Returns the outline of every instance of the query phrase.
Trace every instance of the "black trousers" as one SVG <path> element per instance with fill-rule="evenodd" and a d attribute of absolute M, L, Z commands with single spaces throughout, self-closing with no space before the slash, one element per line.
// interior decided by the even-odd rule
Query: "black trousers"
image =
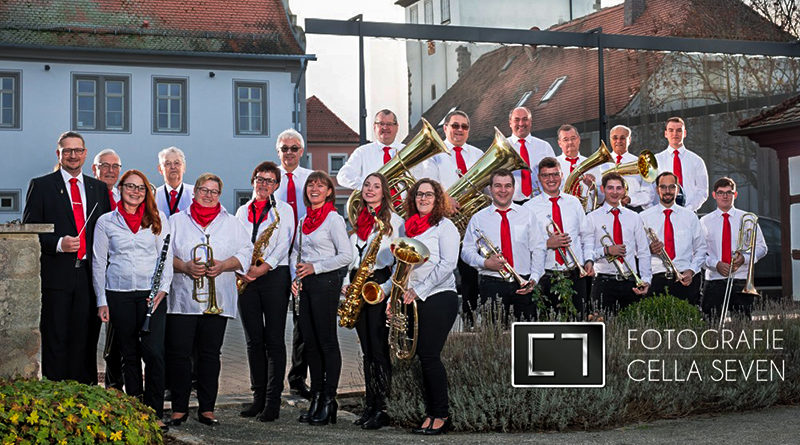
<path fill-rule="evenodd" d="M 364 303 L 355 326 L 359 339 L 363 356 L 366 399 L 366 406 L 382 410 L 387 408 L 386 402 L 391 382 L 391 366 L 388 339 L 389 329 L 386 325 L 386 309 L 388 296 L 381 303 L 373 305 Z"/>
<path fill-rule="evenodd" d="M 66 290 L 42 289 L 42 300 L 40 326 L 42 346 L 42 375 L 50 380 L 75 380 L 81 383 L 90 384 L 97 384 L 97 367 L 96 358 L 100 327 L 101 323 L 97 314 L 96 299 L 90 290 L 92 285 L 88 262 L 83 261 L 80 268 L 73 268 L 76 275 L 76 284 L 74 288 Z"/>
<path fill-rule="evenodd" d="M 146 317 L 147 309 L 146 300 L 150 291 L 140 291 L 124 292 L 106 291 L 111 322 L 115 327 L 114 336 L 122 358 L 122 375 L 126 393 L 133 396 L 143 396 L 144 403 L 154 409 L 159 419 L 163 413 L 165 378 L 165 351 L 164 340 L 166 325 L 166 300 L 162 301 L 151 316 L 150 325 L 151 333 L 140 335 L 140 330 Z M 145 380 L 143 386 L 141 363 L 143 359 L 145 366 Z"/>
<path fill-rule="evenodd" d="M 304 354 L 309 367 L 312 392 L 322 392 L 333 398 L 336 394 L 340 376 L 342 363 L 337 334 L 337 311 L 343 276 L 337 271 L 311 275 L 302 279 L 302 289 L 300 293 L 300 313 L 299 320 L 301 332 L 304 340 Z"/>
<path fill-rule="evenodd" d="M 287 377 L 290 386 L 299 385 L 304 384 L 307 377 L 308 369 L 308 365 L 305 358 L 304 351 L 304 343 L 303 338 L 299 324 L 299 320 L 294 309 L 294 299 L 290 303 L 292 306 L 293 333 L 291 364 Z"/>
<path fill-rule="evenodd" d="M 427 416 L 442 418 L 449 417 L 448 383 L 446 371 L 441 359 L 441 353 L 448 335 L 453 325 L 458 312 L 458 298 L 456 293 L 452 291 L 446 291 L 429 296 L 425 301 L 417 301 L 419 322 L 418 331 L 418 341 L 416 353 L 421 363 L 425 403 Z"/>
<path fill-rule="evenodd" d="M 290 275 L 288 266 L 279 266 L 249 284 L 238 300 L 238 305 L 247 345 L 247 353 L 250 372 L 251 388 L 255 394 L 265 395 L 268 402 L 279 404 L 283 386 L 284 375 L 286 367 L 286 349 L 284 338 L 289 297 Z"/>
<path fill-rule="evenodd" d="M 220 315 L 194 315 L 168 314 L 166 333 L 166 362 L 168 379 L 172 396 L 172 412 L 187 412 L 191 390 L 192 366 L 192 348 L 196 345 L 198 352 L 198 360 L 196 364 L 198 376 L 197 398 L 200 412 L 213 411 L 218 391 L 220 367 L 220 356 L 228 318 Z"/>
<path fill-rule="evenodd" d="M 572 288 L 575 292 L 572 297 L 572 302 L 577 312 L 577 316 L 579 320 L 585 320 L 588 308 L 587 293 L 588 286 L 586 283 L 589 277 L 580 277 L 577 269 L 560 272 L 573 282 Z M 555 310 L 558 304 L 558 296 L 552 293 L 552 281 L 554 277 L 554 272 L 547 269 L 538 283 L 549 308 Z"/>
<path fill-rule="evenodd" d="M 727 279 L 720 279 L 716 280 L 706 280 L 703 288 L 702 303 L 702 309 L 705 314 L 713 318 L 719 317 L 724 298 Z M 746 281 L 742 279 L 734 279 L 732 289 L 729 305 L 729 314 L 737 315 L 751 318 L 754 299 L 753 295 L 745 294 L 741 293 L 744 287 Z"/>
<path fill-rule="evenodd" d="M 122 359 L 118 344 L 115 338 L 113 324 L 109 321 L 106 325 L 106 329 L 105 346 L 103 356 L 105 363 L 105 374 L 104 383 L 106 388 L 113 388 L 122 391 L 124 384 L 122 374 Z"/>
<path fill-rule="evenodd" d="M 527 321 L 535 319 L 536 315 L 536 305 L 532 302 L 530 293 L 522 295 L 515 293 L 519 288 L 518 282 L 514 281 L 509 282 L 497 277 L 482 275 L 480 279 L 479 289 L 480 301 L 482 307 L 490 300 L 489 312 L 493 320 L 498 321 L 495 311 L 495 306 L 502 303 L 502 320 L 505 326 L 509 326 L 509 318 L 512 306 L 515 321 Z M 528 279 L 527 275 L 522 278 Z"/>
<path fill-rule="evenodd" d="M 615 313 L 640 299 L 632 290 L 635 285 L 634 280 L 617 280 L 615 276 L 598 274 L 593 281 L 591 296 L 591 304 L 595 307 L 601 308 L 611 313 Z"/>
<path fill-rule="evenodd" d="M 667 291 L 672 295 L 686 301 L 695 306 L 700 306 L 701 274 L 695 274 L 689 286 L 685 286 L 673 279 L 667 279 L 665 273 L 656 273 L 653 277 L 649 292 L 649 295 L 654 295 L 661 294 Z"/>
<path fill-rule="evenodd" d="M 461 260 L 459 251 L 459 258 L 457 264 L 457 269 L 459 273 L 462 298 L 462 312 L 469 321 L 473 321 L 473 311 L 477 308 L 479 292 L 478 278 L 478 274 L 477 270 Z"/>

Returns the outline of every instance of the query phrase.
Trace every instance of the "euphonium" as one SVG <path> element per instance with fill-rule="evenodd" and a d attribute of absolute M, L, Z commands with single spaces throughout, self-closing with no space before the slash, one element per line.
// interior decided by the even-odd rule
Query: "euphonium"
<path fill-rule="evenodd" d="M 658 175 L 658 164 L 655 156 L 650 150 L 643 150 L 636 161 L 620 164 L 616 164 L 608 170 L 604 171 L 602 176 L 612 173 L 617 173 L 623 176 L 632 175 L 639 175 L 646 182 L 653 183 Z"/>
<path fill-rule="evenodd" d="M 495 136 L 491 145 L 472 167 L 447 190 L 447 194 L 457 201 L 460 208 L 449 217 L 459 230 L 463 240 L 468 222 L 474 214 L 490 204 L 491 199 L 483 193 L 483 189 L 489 185 L 492 171 L 503 168 L 512 171 L 523 169 L 530 170 L 527 164 L 513 148 L 503 134 L 495 126 Z"/>
<path fill-rule="evenodd" d="M 674 279 L 676 281 L 680 281 L 683 279 L 683 275 L 677 269 L 663 246 L 658 254 L 658 256 L 665 268 L 665 277 L 668 279 Z M 651 243 L 660 241 L 657 235 L 653 229 L 649 227 L 644 227 L 645 230 Z"/>
<path fill-rule="evenodd" d="M 589 187 L 586 196 L 583 196 L 581 186 L 584 174 L 593 168 L 604 163 L 612 161 L 612 156 L 602 139 L 600 146 L 595 153 L 590 156 L 574 169 L 565 180 L 563 191 L 578 198 L 587 213 L 595 209 L 597 202 L 597 191 L 595 183 Z"/>
<path fill-rule="evenodd" d="M 280 217 L 273 194 L 269 198 L 273 213 L 274 220 L 264 231 L 255 242 L 250 265 L 257 266 L 263 265 L 265 261 L 263 257 L 263 253 L 268 246 L 272 234 L 279 224 L 280 222 Z M 238 294 L 242 294 L 249 283 L 237 276 L 236 283 Z"/>
<path fill-rule="evenodd" d="M 509 263 L 505 259 L 500 251 L 485 234 L 481 229 L 475 227 L 476 237 L 476 245 L 481 256 L 488 259 L 492 255 L 497 255 L 501 257 L 503 262 L 503 268 L 498 272 L 505 281 L 509 282 L 516 281 L 520 287 L 525 287 L 528 281 L 521 277 Z"/>
<path fill-rule="evenodd" d="M 374 210 L 370 210 L 377 226 L 377 232 L 370 244 L 368 249 L 352 281 L 346 291 L 345 299 L 338 308 L 339 322 L 340 326 L 352 329 L 355 325 L 364 302 L 371 304 L 379 304 L 385 297 L 379 285 L 372 281 L 366 281 L 373 272 L 377 257 L 384 234 L 385 225 L 375 214 Z"/>
<path fill-rule="evenodd" d="M 194 284 L 192 298 L 199 303 L 208 303 L 207 308 L 202 312 L 205 314 L 221 314 L 223 310 L 217 303 L 214 277 L 208 277 L 202 276 L 194 280 Z M 206 234 L 206 242 L 196 245 L 191 252 L 193 264 L 205 266 L 206 268 L 214 266 L 213 250 L 210 244 L 210 235 Z M 206 252 L 205 261 L 200 257 L 197 256 L 198 249 L 204 249 Z M 207 295 L 207 298 L 203 299 L 199 298 L 203 295 Z M 202 289 L 206 289 L 205 293 Z"/>
<path fill-rule="evenodd" d="M 408 190 L 416 181 L 411 173 L 411 169 L 420 163 L 437 154 L 450 152 L 436 131 L 423 117 L 422 120 L 423 127 L 392 159 L 376 171 L 386 177 L 392 196 L 396 196 Z M 361 199 L 361 190 L 354 190 L 348 200 L 346 206 L 348 218 L 352 226 L 356 226 L 358 215 L 356 208 L 362 207 L 356 205 Z M 405 218 L 405 212 L 402 205 L 402 201 L 393 199 L 393 211 L 399 215 Z"/>
<path fill-rule="evenodd" d="M 614 265 L 618 272 L 617 279 L 619 280 L 631 278 L 635 281 L 636 287 L 643 287 L 645 284 L 636 273 L 634 270 L 624 257 L 619 258 L 610 254 L 606 256 L 606 260 L 610 263 Z M 600 240 L 602 246 L 607 247 L 611 247 L 616 245 L 608 231 L 605 225 L 601 226 L 605 233 Z"/>
<path fill-rule="evenodd" d="M 731 256 L 731 261 L 729 264 L 729 273 L 726 283 L 726 287 L 721 310 L 720 329 L 724 328 L 724 323 L 732 294 L 734 277 L 736 269 L 733 266 L 734 261 L 738 255 L 743 255 L 749 251 L 749 256 L 747 275 L 745 285 L 740 293 L 752 295 L 759 295 L 754 285 L 754 272 L 755 252 L 758 230 L 758 216 L 752 212 L 747 212 L 742 215 L 739 231 L 736 250 Z"/>
<path fill-rule="evenodd" d="M 421 242 L 411 238 L 402 237 L 393 241 L 390 248 L 397 261 L 397 265 L 392 278 L 387 323 L 390 329 L 389 334 L 389 345 L 393 355 L 402 360 L 409 359 L 414 356 L 416 350 L 418 335 L 418 317 L 416 300 L 409 304 L 403 303 L 403 297 L 413 268 L 429 259 L 430 255 L 428 248 Z M 413 326 L 409 326 L 409 314 L 410 310 L 413 317 Z M 413 336 L 409 337 L 409 330 L 413 331 Z"/>

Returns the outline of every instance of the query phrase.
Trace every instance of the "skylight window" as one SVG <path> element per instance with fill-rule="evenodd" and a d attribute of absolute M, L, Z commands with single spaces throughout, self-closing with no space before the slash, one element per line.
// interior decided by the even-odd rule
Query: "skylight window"
<path fill-rule="evenodd" d="M 446 116 L 457 109 L 457 106 L 453 106 L 442 118 L 436 126 L 437 128 L 443 126 L 445 122 L 445 118 L 448 117 Z"/>
<path fill-rule="evenodd" d="M 555 80 L 545 93 L 540 100 L 540 104 L 551 100 L 554 95 L 558 90 L 564 82 L 568 76 L 561 76 Z"/>
<path fill-rule="evenodd" d="M 524 93 L 514 108 L 520 107 L 524 105 L 525 102 L 529 99 L 533 92 L 529 90 Z"/>

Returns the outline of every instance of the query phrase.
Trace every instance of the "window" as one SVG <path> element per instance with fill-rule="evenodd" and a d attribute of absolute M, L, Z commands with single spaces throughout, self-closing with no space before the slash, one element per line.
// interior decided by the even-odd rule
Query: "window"
<path fill-rule="evenodd" d="M 457 106 L 453 106 L 442 118 L 437 125 L 437 127 L 441 127 L 444 125 L 446 116 L 457 109 Z"/>
<path fill-rule="evenodd" d="M 267 99 L 267 87 L 266 83 L 245 82 L 234 82 L 235 102 L 235 133 L 238 135 L 248 135 L 263 136 L 267 135 L 267 109 L 266 105 Z"/>
<path fill-rule="evenodd" d="M 529 99 L 532 94 L 532 91 L 528 90 L 530 91 L 526 91 L 515 106 L 514 108 L 517 108 L 523 106 L 525 102 Z"/>
<path fill-rule="evenodd" d="M 445 24 L 450 22 L 450 1 L 448 0 L 441 0 L 441 24 Z"/>
<path fill-rule="evenodd" d="M 74 75 L 73 80 L 73 107 L 72 126 L 75 130 L 88 131 L 100 131 L 123 132 L 129 131 L 130 114 L 129 87 L 129 78 L 120 76 L 88 75 Z"/>
<path fill-rule="evenodd" d="M 419 6 L 415 5 L 409 9 L 409 23 L 412 24 L 417 24 L 419 20 L 418 17 L 418 7 Z"/>
<path fill-rule="evenodd" d="M 0 190 L 0 212 L 5 212 L 14 213 L 19 212 L 20 206 L 20 190 Z"/>
<path fill-rule="evenodd" d="M 347 216 L 347 212 L 346 207 L 349 196 L 337 196 L 334 203 L 337 213 L 344 217 L 347 224 L 348 231 L 352 228 L 350 224 L 349 219 Z"/>
<path fill-rule="evenodd" d="M 153 132 L 158 133 L 187 133 L 187 79 L 159 78 L 154 78 L 153 83 Z"/>
<path fill-rule="evenodd" d="M 515 60 L 516 56 L 510 56 L 506 61 L 502 67 L 500 71 L 502 72 L 507 70 L 513 62 Z"/>
<path fill-rule="evenodd" d="M 425 24 L 433 24 L 433 9 L 432 0 L 424 0 L 424 16 Z"/>
<path fill-rule="evenodd" d="M 253 190 L 239 189 L 234 190 L 235 194 L 235 204 L 237 209 L 241 206 L 245 204 L 252 198 L 253 194 Z"/>
<path fill-rule="evenodd" d="M 540 100 L 540 103 L 543 103 L 549 101 L 557 91 L 564 82 L 568 76 L 561 76 L 554 81 L 545 93 Z"/>
<path fill-rule="evenodd" d="M 431 100 L 435 100 L 436 98 L 436 89 L 435 84 L 431 84 Z"/>
<path fill-rule="evenodd" d="M 330 175 L 336 175 L 343 166 L 347 159 L 347 154 L 335 153 L 330 153 L 328 156 L 328 169 Z"/>
<path fill-rule="evenodd" d="M 20 73 L 16 72 L 0 72 L 0 129 L 20 129 Z"/>

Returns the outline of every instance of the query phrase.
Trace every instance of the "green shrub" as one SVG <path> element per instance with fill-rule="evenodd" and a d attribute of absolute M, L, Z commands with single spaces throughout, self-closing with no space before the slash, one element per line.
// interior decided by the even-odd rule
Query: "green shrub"
<path fill-rule="evenodd" d="M 667 290 L 665 293 L 647 297 L 623 309 L 618 316 L 620 322 L 631 325 L 646 326 L 652 328 L 669 328 L 673 327 L 692 328 L 698 328 L 704 325 L 702 314 L 698 308 L 686 301 L 670 295 Z"/>
<path fill-rule="evenodd" d="M 107 390 L 99 386 L 88 386 L 73 381 L 63 382 L 28 380 L 0 381 L 0 439 L 3 444 L 28 443 L 82 443 L 89 444 L 99 442 L 142 444 L 159 444 L 163 442 L 154 411 L 134 398 L 115 390 Z"/>

